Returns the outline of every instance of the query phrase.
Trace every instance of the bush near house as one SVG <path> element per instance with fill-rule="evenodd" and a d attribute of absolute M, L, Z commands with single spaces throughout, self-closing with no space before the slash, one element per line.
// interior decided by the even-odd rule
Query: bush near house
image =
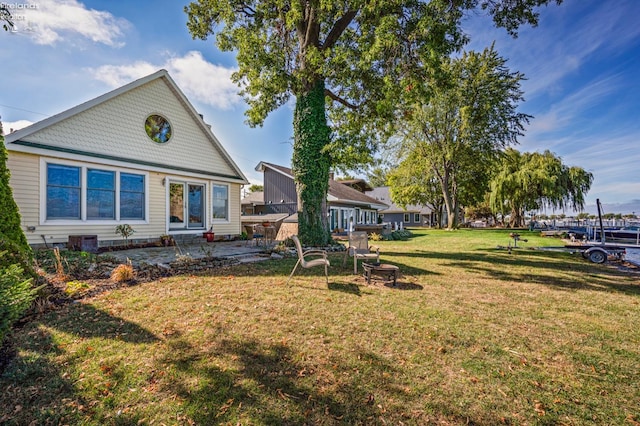
<path fill-rule="evenodd" d="M 35 276 L 31 259 L 31 250 L 22 229 L 20 215 L 9 184 L 10 173 L 6 165 L 8 155 L 5 147 L 1 122 L 0 125 L 0 344 L 13 323 L 27 310 L 36 294 L 31 284 L 31 278 Z"/>
<path fill-rule="evenodd" d="M 32 277 L 26 278 L 30 274 L 25 272 L 21 260 L 16 258 L 15 253 L 11 254 L 6 250 L 0 249 L 0 346 L 14 322 L 19 319 L 30 306 L 34 298 L 37 290 L 32 287 Z"/>
<path fill-rule="evenodd" d="M 0 122 L 0 236 L 16 243 L 25 253 L 30 253 L 30 247 L 22 230 L 20 214 L 17 205 L 14 200 L 12 190 L 9 184 L 10 178 L 10 172 L 6 166 L 8 155 L 4 142 L 2 126 Z"/>

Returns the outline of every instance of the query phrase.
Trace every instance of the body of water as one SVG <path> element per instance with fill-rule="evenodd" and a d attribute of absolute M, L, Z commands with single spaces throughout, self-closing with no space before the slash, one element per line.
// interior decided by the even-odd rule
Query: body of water
<path fill-rule="evenodd" d="M 625 260 L 636 265 L 640 266 L 640 249 L 632 249 L 626 248 Z"/>

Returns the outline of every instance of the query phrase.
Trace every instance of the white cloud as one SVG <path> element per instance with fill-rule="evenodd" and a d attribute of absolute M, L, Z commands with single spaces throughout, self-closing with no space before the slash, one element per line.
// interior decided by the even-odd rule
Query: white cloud
<path fill-rule="evenodd" d="M 540 138 L 542 134 L 560 130 L 565 130 L 574 125 L 579 118 L 585 115 L 585 111 L 595 107 L 599 107 L 609 100 L 613 94 L 620 89 L 622 82 L 620 78 L 616 75 L 610 75 L 608 76 L 603 76 L 582 86 L 577 90 L 572 93 L 566 95 L 550 106 L 547 112 L 539 114 L 532 119 L 527 131 L 527 139 L 533 139 Z"/>
<path fill-rule="evenodd" d="M 192 51 L 180 58 L 172 58 L 167 65 L 167 69 L 184 92 L 188 94 L 189 98 L 223 109 L 229 109 L 235 104 L 242 101 L 238 94 L 238 88 L 231 80 L 231 74 L 236 70 L 231 68 L 227 68 L 209 63 L 203 58 L 201 53 L 196 51 Z"/>
<path fill-rule="evenodd" d="M 190 100 L 196 101 L 222 109 L 230 109 L 242 100 L 238 94 L 238 88 L 231 80 L 231 75 L 235 70 L 210 63 L 204 59 L 201 53 L 197 51 L 191 51 L 180 57 L 171 57 L 163 64 L 157 65 L 141 61 L 128 65 L 107 65 L 88 70 L 97 80 L 102 81 L 115 88 L 152 73 L 161 68 L 165 68 Z"/>
<path fill-rule="evenodd" d="M 106 65 L 95 68 L 88 68 L 87 70 L 96 80 L 101 81 L 113 88 L 119 87 L 150 74 L 164 67 L 158 66 L 142 61 L 138 61 L 128 65 Z"/>
<path fill-rule="evenodd" d="M 72 39 L 79 37 L 88 39 L 94 42 L 116 47 L 124 45 L 120 39 L 124 36 L 123 32 L 130 24 L 124 19 L 114 17 L 111 13 L 87 8 L 76 0 L 25 0 L 22 4 L 30 6 L 22 9 L 12 10 L 16 25 L 15 32 L 29 36 L 35 43 L 43 45 L 53 45 L 60 41 Z"/>
<path fill-rule="evenodd" d="M 14 131 L 16 131 L 29 126 L 34 123 L 33 122 L 26 120 L 17 120 L 19 121 L 10 122 L 8 121 L 2 122 L 2 125 L 4 134 L 8 134 Z"/>

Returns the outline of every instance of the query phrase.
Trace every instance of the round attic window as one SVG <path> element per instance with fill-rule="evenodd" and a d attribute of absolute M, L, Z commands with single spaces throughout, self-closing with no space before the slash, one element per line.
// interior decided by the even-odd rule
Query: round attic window
<path fill-rule="evenodd" d="M 159 143 L 165 143 L 169 141 L 172 135 L 172 130 L 171 126 L 169 122 L 164 116 L 153 114 L 148 116 L 145 122 L 145 130 L 147 134 L 154 142 Z"/>

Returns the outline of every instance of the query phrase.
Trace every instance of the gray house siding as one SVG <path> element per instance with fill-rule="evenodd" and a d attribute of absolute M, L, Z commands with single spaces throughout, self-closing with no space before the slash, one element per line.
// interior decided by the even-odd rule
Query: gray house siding
<path fill-rule="evenodd" d="M 403 226 L 423 226 L 424 219 L 422 215 L 418 213 L 412 212 L 406 212 L 409 216 L 409 221 L 405 221 L 405 213 L 383 213 L 383 222 L 398 223 L 403 222 Z M 417 213 L 419 221 L 415 221 L 416 217 L 415 217 Z"/>
<path fill-rule="evenodd" d="M 266 168 L 264 171 L 264 211 L 267 213 L 285 213 L 292 214 L 297 211 L 297 195 L 294 181 L 290 178 L 272 169 Z"/>

